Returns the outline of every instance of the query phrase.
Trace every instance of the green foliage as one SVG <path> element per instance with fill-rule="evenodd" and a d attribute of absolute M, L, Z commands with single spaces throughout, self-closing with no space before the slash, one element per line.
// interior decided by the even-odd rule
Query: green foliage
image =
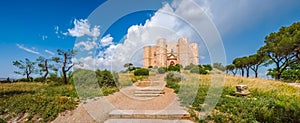
<path fill-rule="evenodd" d="M 44 82 L 46 80 L 42 77 L 37 77 L 36 79 L 35 77 L 33 81 L 36 82 Z"/>
<path fill-rule="evenodd" d="M 168 71 L 175 71 L 180 72 L 180 67 L 181 69 L 180 65 L 174 66 L 170 65 L 168 68 Z"/>
<path fill-rule="evenodd" d="M 192 68 L 197 66 L 198 65 L 191 64 L 189 65 L 188 65 L 183 69 L 186 70 L 191 70 Z"/>
<path fill-rule="evenodd" d="M 18 61 L 13 61 L 13 65 L 17 67 L 19 70 L 20 71 L 14 71 L 14 73 L 19 74 L 25 76 L 26 74 L 27 81 L 30 81 L 30 75 L 35 72 L 35 67 L 33 66 L 37 63 L 35 62 L 30 61 L 28 58 L 25 58 L 25 61 L 20 60 Z"/>
<path fill-rule="evenodd" d="M 279 80 L 280 79 L 283 72 L 287 69 L 289 65 L 294 63 L 295 62 L 300 60 L 300 50 L 299 52 L 300 46 L 299 47 L 300 41 L 300 22 L 296 22 L 291 25 L 292 26 L 286 27 L 281 27 L 278 32 L 274 32 L 269 34 L 265 39 L 265 45 L 258 50 L 258 54 L 262 54 L 269 57 L 272 60 L 276 67 L 274 70 L 276 70 L 276 74 L 275 79 Z"/>
<path fill-rule="evenodd" d="M 175 92 L 178 92 L 180 87 L 179 83 L 183 78 L 183 77 L 180 73 L 175 71 L 173 71 L 169 72 L 166 76 L 165 79 L 167 83 L 166 87 L 171 88 L 173 88 Z"/>
<path fill-rule="evenodd" d="M 30 79 L 25 78 L 21 78 L 16 81 L 20 82 L 31 82 L 32 81 L 32 77 L 28 78 Z"/>
<path fill-rule="evenodd" d="M 100 71 L 102 70 L 97 70 L 96 72 L 96 76 L 100 87 L 106 86 L 107 87 L 116 87 L 118 83 L 118 77 L 114 77 L 112 73 L 110 71 L 106 70 Z M 113 74 L 116 76 L 117 76 L 117 74 Z"/>
<path fill-rule="evenodd" d="M 0 115 L 4 114 L 8 116 L 7 119 L 2 119 L 7 121 L 11 118 L 24 115 L 25 113 L 29 114 L 24 118 L 28 118 L 28 122 L 33 122 L 38 119 L 42 117 L 42 120 L 38 122 L 49 122 L 57 117 L 58 113 L 62 112 L 66 110 L 71 110 L 75 108 L 78 103 L 77 98 L 76 91 L 72 85 L 56 86 L 50 85 L 46 85 L 39 83 L 16 83 L 12 84 L 1 84 L 0 88 Z"/>
<path fill-rule="evenodd" d="M 205 64 L 207 65 L 201 65 L 203 66 L 205 70 L 211 71 L 212 70 L 212 66 L 209 64 Z"/>
<path fill-rule="evenodd" d="M 198 66 L 193 66 L 195 67 L 191 68 L 190 73 L 204 74 L 208 74 L 208 73 L 205 68 Z"/>
<path fill-rule="evenodd" d="M 161 67 L 157 69 L 157 72 L 161 74 L 164 74 L 167 70 L 167 68 L 165 67 Z"/>
<path fill-rule="evenodd" d="M 149 70 L 144 68 L 140 68 L 142 69 L 138 69 L 134 71 L 134 75 L 137 76 L 149 76 Z"/>
<path fill-rule="evenodd" d="M 223 63 L 213 63 L 213 68 L 215 68 L 222 71 L 225 71 L 227 69 L 221 64 Z"/>

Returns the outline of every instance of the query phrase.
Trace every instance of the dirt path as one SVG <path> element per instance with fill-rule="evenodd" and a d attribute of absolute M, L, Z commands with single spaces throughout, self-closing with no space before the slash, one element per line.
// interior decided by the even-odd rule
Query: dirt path
<path fill-rule="evenodd" d="M 113 110 L 117 109 L 122 110 L 179 110 L 184 108 L 181 107 L 176 94 L 171 90 L 173 89 L 165 88 L 165 82 L 163 81 L 164 77 L 163 75 L 159 75 L 154 77 L 150 77 L 151 81 L 159 83 L 151 86 L 152 87 L 160 87 L 164 89 L 165 94 L 161 96 L 155 97 L 137 97 L 133 94 L 135 90 L 140 88 L 133 85 L 128 87 L 122 88 L 120 91 L 108 96 L 95 98 L 96 99 L 91 99 L 81 103 L 79 105 L 75 110 L 63 113 L 54 120 L 53 123 L 88 122 L 88 123 L 97 122 L 103 122 L 108 119 L 108 113 Z"/>

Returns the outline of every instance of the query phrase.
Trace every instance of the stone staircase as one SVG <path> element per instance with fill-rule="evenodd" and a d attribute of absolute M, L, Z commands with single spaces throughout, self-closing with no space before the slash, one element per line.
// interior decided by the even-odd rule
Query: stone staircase
<path fill-rule="evenodd" d="M 114 123 L 135 122 L 139 123 L 143 122 L 147 122 L 170 123 L 192 123 L 192 121 L 188 120 L 190 118 L 190 114 L 187 111 L 183 110 L 114 110 L 109 113 L 109 120 L 106 120 L 105 123 Z"/>

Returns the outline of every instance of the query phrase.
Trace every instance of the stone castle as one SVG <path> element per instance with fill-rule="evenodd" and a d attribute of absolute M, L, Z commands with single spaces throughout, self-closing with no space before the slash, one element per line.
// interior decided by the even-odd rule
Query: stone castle
<path fill-rule="evenodd" d="M 198 55 L 198 45 L 195 43 L 189 44 L 188 38 L 181 38 L 176 42 L 166 42 L 166 40 L 162 38 L 157 40 L 157 42 L 155 46 L 147 46 L 143 47 L 144 52 L 143 55 L 144 56 L 143 61 L 143 66 L 144 68 L 148 68 L 149 66 L 166 67 L 172 65 L 180 64 L 184 67 L 191 64 L 199 64 Z"/>

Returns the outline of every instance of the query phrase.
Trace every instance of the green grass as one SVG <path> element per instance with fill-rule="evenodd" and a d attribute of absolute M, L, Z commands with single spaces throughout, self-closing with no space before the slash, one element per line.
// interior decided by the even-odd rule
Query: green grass
<path fill-rule="evenodd" d="M 71 110 L 76 108 L 79 102 L 79 100 L 75 89 L 73 85 L 60 85 L 36 83 L 0 83 L 0 121 L 9 121 L 16 117 L 25 119 L 21 121 L 36 122 L 34 121 L 44 122 L 48 122 L 55 119 L 59 113 L 67 110 Z M 106 96 L 119 90 L 117 87 L 103 87 L 99 90 L 85 90 L 86 98 L 91 97 L 102 96 Z"/>
<path fill-rule="evenodd" d="M 59 86 L 47 85 L 39 83 L 16 83 L 10 84 L 1 84 L 0 89 L 0 106 L 1 104 L 0 111 L 0 118 L 7 121 L 17 117 L 22 117 L 27 115 L 25 119 L 29 121 L 35 121 L 39 119 L 43 122 L 46 122 L 52 120 L 57 116 L 59 112 L 62 112 L 66 110 L 70 110 L 75 108 L 78 102 L 76 101 L 77 97 L 76 93 L 72 85 L 65 85 Z"/>
<path fill-rule="evenodd" d="M 195 119 L 199 122 L 234 122 L 300 122 L 300 88 L 290 86 L 285 83 L 276 81 L 259 79 L 236 77 L 231 76 L 227 76 L 225 80 L 225 85 L 221 97 L 218 101 L 217 105 L 205 120 L 199 120 L 197 116 L 193 115 Z M 180 87 L 173 86 L 175 90 L 179 90 L 178 93 L 182 105 L 190 108 L 190 111 L 194 114 L 199 111 L 207 105 L 203 104 L 209 88 L 210 86 L 211 75 L 207 75 L 185 74 L 186 78 L 184 82 L 179 83 Z M 247 84 L 252 94 L 246 97 L 236 96 L 235 93 L 235 84 Z M 191 91 L 194 88 L 196 91 L 195 92 Z M 195 81 L 197 82 L 197 86 L 195 86 Z M 190 88 L 188 89 L 181 89 L 183 88 Z"/>

